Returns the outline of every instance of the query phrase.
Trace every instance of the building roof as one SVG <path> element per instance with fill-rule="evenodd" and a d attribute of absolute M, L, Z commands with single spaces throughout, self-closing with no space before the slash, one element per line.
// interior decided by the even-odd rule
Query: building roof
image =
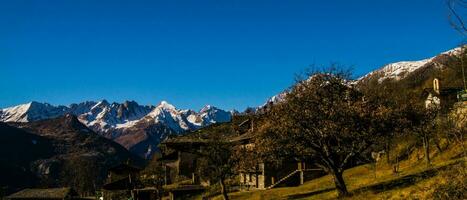
<path fill-rule="evenodd" d="M 143 187 L 145 188 L 134 189 L 134 191 L 142 192 L 149 191 L 159 191 L 160 189 L 156 187 Z"/>
<path fill-rule="evenodd" d="M 58 188 L 38 189 L 24 189 L 7 197 L 7 199 L 63 199 L 67 197 L 76 196 L 78 196 L 76 192 L 70 188 L 66 187 L 62 188 Z"/>
<path fill-rule="evenodd" d="M 165 145 L 165 146 L 181 150 L 186 149 L 194 148 L 195 147 L 200 146 L 211 143 L 212 142 L 216 140 L 211 139 L 198 137 L 194 137 L 191 135 L 185 135 L 183 136 L 176 137 L 172 138 L 169 138 L 160 143 L 162 144 L 160 145 Z M 235 135 L 224 136 L 224 137 L 227 141 L 228 142 L 234 143 L 247 141 L 251 139 L 256 135 L 253 131 L 248 131 L 240 135 L 235 134 Z M 164 160 L 166 159 L 162 159 L 160 160 Z"/>
<path fill-rule="evenodd" d="M 444 88 L 440 88 L 439 91 L 439 95 L 441 96 L 452 95 L 456 95 L 460 90 L 461 92 L 462 88 L 450 87 L 446 87 Z M 436 93 L 433 88 L 426 88 L 423 90 L 423 94 L 425 95 L 432 94 L 436 94 Z"/>
<path fill-rule="evenodd" d="M 130 181 L 129 177 L 125 177 L 125 178 L 103 185 L 103 189 L 106 190 L 124 190 L 133 189 L 134 187 L 134 186 Z"/>
<path fill-rule="evenodd" d="M 113 172 L 118 174 L 122 174 L 135 173 L 141 171 L 142 169 L 138 167 L 131 165 L 123 163 L 120 164 L 115 166 L 109 169 L 110 172 Z"/>
<path fill-rule="evenodd" d="M 200 138 L 193 138 L 180 136 L 180 137 L 171 138 L 164 140 L 161 144 L 171 145 L 176 144 L 203 144 L 208 142 L 208 140 Z"/>
<path fill-rule="evenodd" d="M 178 158 L 178 151 L 173 151 L 167 154 L 161 156 L 163 157 L 158 158 L 157 161 L 164 162 L 172 162 L 177 160 Z"/>
<path fill-rule="evenodd" d="M 176 187 L 170 188 L 164 188 L 168 191 L 174 192 L 175 191 L 198 191 L 205 190 L 205 187 L 201 185 L 177 185 Z"/>
<path fill-rule="evenodd" d="M 256 135 L 256 133 L 249 131 L 249 132 L 242 134 L 238 136 L 234 137 L 230 139 L 230 142 L 236 143 L 237 142 L 247 141 L 255 137 Z"/>

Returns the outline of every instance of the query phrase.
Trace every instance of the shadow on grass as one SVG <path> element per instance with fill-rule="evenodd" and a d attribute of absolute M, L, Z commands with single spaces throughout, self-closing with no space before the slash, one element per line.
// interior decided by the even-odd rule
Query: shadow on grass
<path fill-rule="evenodd" d="M 399 178 L 393 180 L 382 182 L 372 185 L 360 188 L 352 191 L 352 196 L 363 192 L 370 191 L 377 193 L 397 188 L 401 188 L 406 187 L 413 185 L 422 180 L 436 176 L 440 170 L 441 171 L 446 170 L 452 166 L 457 164 L 461 161 L 459 161 L 447 165 L 435 168 L 428 169 L 424 171 L 417 173 L 399 177 Z M 295 194 L 287 196 L 287 199 L 297 199 L 309 197 L 320 194 L 335 190 L 335 188 L 328 188 L 319 190 L 305 193 Z"/>
<path fill-rule="evenodd" d="M 428 169 L 424 171 L 417 173 L 404 176 L 398 178 L 394 180 L 387 181 L 379 183 L 365 187 L 359 188 L 351 193 L 356 194 L 367 191 L 371 191 L 375 193 L 379 193 L 384 191 L 391 190 L 397 188 L 402 188 L 407 187 L 413 185 L 422 180 L 436 176 L 440 170 L 445 170 L 453 165 L 455 165 L 457 162 L 448 165 L 442 166 L 441 167 Z"/>
<path fill-rule="evenodd" d="M 298 199 L 308 197 L 319 194 L 335 190 L 335 188 L 326 188 L 328 189 L 324 189 L 310 192 L 306 193 L 295 194 L 287 196 L 287 199 Z"/>

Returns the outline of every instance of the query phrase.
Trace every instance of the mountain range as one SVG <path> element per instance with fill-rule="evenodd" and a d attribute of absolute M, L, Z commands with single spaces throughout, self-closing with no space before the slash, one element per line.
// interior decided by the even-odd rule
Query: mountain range
<path fill-rule="evenodd" d="M 172 134 L 179 134 L 192 131 L 217 123 L 227 122 L 231 120 L 232 116 L 239 113 L 233 111 L 229 112 L 209 105 L 198 111 L 178 109 L 164 100 L 157 105 L 140 105 L 134 101 L 126 101 L 122 103 L 111 103 L 103 100 L 98 102 L 88 101 L 67 106 L 56 106 L 46 103 L 32 102 L 0 110 L 0 122 L 28 123 L 60 117 L 69 114 L 76 116 L 79 121 L 91 130 L 106 138 L 113 140 L 139 156 L 148 158 L 157 150 L 157 145 L 165 138 Z M 388 64 L 353 81 L 352 84 L 364 84 L 373 80 L 379 83 L 389 80 L 402 80 L 420 74 L 425 74 L 426 81 L 434 76 L 433 70 L 443 70 L 450 58 L 460 55 L 462 49 L 459 47 L 429 58 L 418 61 L 404 61 Z M 287 94 L 287 90 L 270 98 L 262 105 L 257 107 L 256 112 L 268 105 L 283 101 Z"/>
<path fill-rule="evenodd" d="M 24 123 L 33 122 L 60 117 L 69 114 L 76 116 L 79 121 L 87 127 L 97 133 L 120 144 L 131 151 L 143 157 L 151 156 L 161 140 L 171 134 L 180 134 L 184 132 L 196 130 L 214 123 L 231 121 L 231 113 L 217 108 L 213 106 L 208 105 L 197 112 L 193 110 L 183 110 L 179 109 L 165 101 L 160 102 L 157 106 L 146 106 L 140 105 L 134 101 L 126 101 L 122 103 L 109 103 L 106 99 L 98 102 L 88 101 L 67 106 L 56 106 L 46 103 L 32 102 L 3 109 L 0 112 L 0 121 L 12 123 Z"/>

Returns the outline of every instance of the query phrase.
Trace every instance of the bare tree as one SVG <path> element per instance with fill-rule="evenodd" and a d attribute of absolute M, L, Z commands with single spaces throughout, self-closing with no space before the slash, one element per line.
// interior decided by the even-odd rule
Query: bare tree
<path fill-rule="evenodd" d="M 439 110 L 436 106 L 432 106 L 427 108 L 423 105 L 414 103 L 409 112 L 410 113 L 409 120 L 413 124 L 412 129 L 413 131 L 421 141 L 423 145 L 424 153 L 425 160 L 427 165 L 431 165 L 430 150 L 430 144 L 433 138 L 437 124 L 436 118 L 439 116 Z"/>
<path fill-rule="evenodd" d="M 466 37 L 467 33 L 467 29 L 466 25 L 464 21 L 464 17 L 462 15 L 464 12 L 464 15 L 467 8 L 467 1 L 463 0 L 446 0 L 447 6 L 449 10 L 449 20 L 452 27 Z"/>
<path fill-rule="evenodd" d="M 446 0 L 447 6 L 449 10 L 449 16 L 448 14 L 449 21 L 452 27 L 457 31 L 462 34 L 463 38 L 463 40 L 460 45 L 461 49 L 461 54 L 460 58 L 461 64 L 462 74 L 464 90 L 467 91 L 467 86 L 465 78 L 464 59 L 464 55 L 466 46 L 465 42 L 465 38 L 467 35 L 467 29 L 463 14 L 467 13 L 467 1 L 465 0 Z"/>
<path fill-rule="evenodd" d="M 348 82 L 350 75 L 347 71 L 334 67 L 324 70 L 309 74 L 309 79 L 299 80 L 286 96 L 285 101 L 274 106 L 267 114 L 268 121 L 263 124 L 262 132 L 256 141 L 258 152 L 266 156 L 273 156 L 277 159 L 294 157 L 300 159 L 308 158 L 314 160 L 315 164 L 319 166 L 334 177 L 334 182 L 339 196 L 345 196 L 349 194 L 342 174 L 356 156 L 360 156 L 374 144 L 379 142 L 380 133 L 373 126 L 378 112 L 382 111 L 379 106 L 373 104 L 364 97 L 362 93 L 357 90 Z"/>
<path fill-rule="evenodd" d="M 207 143 L 193 153 L 197 154 L 201 157 L 198 162 L 198 170 L 200 175 L 204 178 L 213 182 L 218 182 L 221 187 L 221 193 L 224 200 L 228 200 L 229 198 L 227 194 L 226 181 L 230 178 L 235 175 L 234 168 L 237 162 L 235 158 L 233 149 L 232 144 L 224 139 L 220 138 L 211 138 Z"/>
<path fill-rule="evenodd" d="M 386 157 L 386 161 L 389 165 L 391 162 L 390 157 L 394 139 L 403 134 L 410 124 L 406 116 L 407 112 L 407 108 L 411 106 L 407 99 L 407 95 L 402 87 L 396 82 L 392 80 L 385 80 L 383 83 L 360 85 L 360 89 L 371 102 L 378 105 L 378 109 L 377 118 L 374 119 L 373 128 L 377 129 L 381 134 L 382 138 L 381 143 L 384 149 L 384 154 Z"/>

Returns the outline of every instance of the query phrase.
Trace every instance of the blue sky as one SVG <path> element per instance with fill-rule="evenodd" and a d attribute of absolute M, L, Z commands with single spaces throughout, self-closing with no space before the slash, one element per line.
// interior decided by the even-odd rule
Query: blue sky
<path fill-rule="evenodd" d="M 447 18 L 447 9 L 443 0 L 331 0 L 323 1 L 303 0 L 266 0 L 262 1 L 246 0 L 227 1 L 209 0 L 132 1 L 61 0 L 51 1 L 0 0 L 0 108 L 28 102 L 32 100 L 67 105 L 73 102 L 105 99 L 112 101 L 135 100 L 142 104 L 156 104 L 162 100 L 166 100 L 180 108 L 198 109 L 207 103 L 226 109 L 234 108 L 242 110 L 247 106 L 261 105 L 266 99 L 293 84 L 294 74 L 301 72 L 311 64 L 321 65 L 335 62 L 354 67 L 356 77 L 391 62 L 423 59 L 455 47 L 461 40 L 461 36 L 450 27 Z"/>

